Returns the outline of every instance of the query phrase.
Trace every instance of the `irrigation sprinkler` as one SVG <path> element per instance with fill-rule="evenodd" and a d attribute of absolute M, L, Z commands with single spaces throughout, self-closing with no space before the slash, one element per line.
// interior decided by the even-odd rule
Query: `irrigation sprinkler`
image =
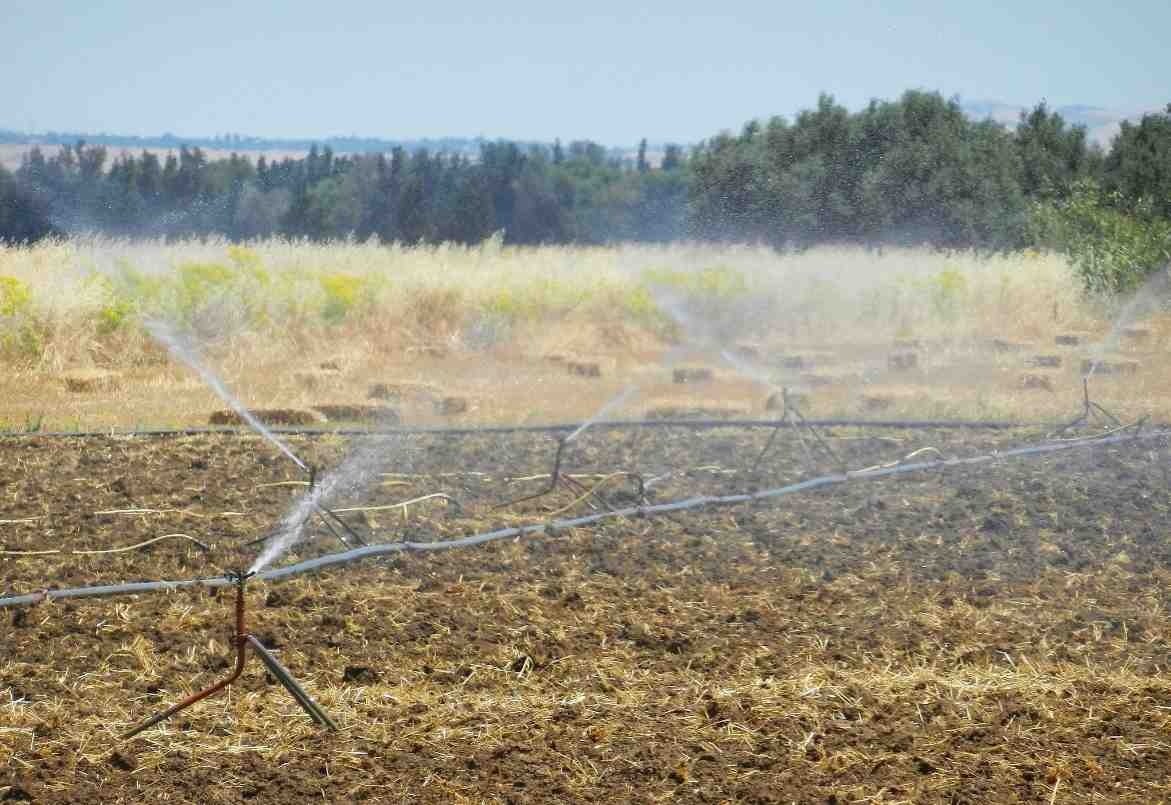
<path fill-rule="evenodd" d="M 770 451 L 782 428 L 787 426 L 793 428 L 804 451 L 811 464 L 815 464 L 816 460 L 812 451 L 802 435 L 802 430 L 807 430 L 821 450 L 829 456 L 836 467 L 845 472 L 846 465 L 824 439 L 813 424 L 804 417 L 786 386 L 781 389 L 782 401 L 782 411 L 764 447 L 754 461 L 750 472 L 756 473 L 766 454 Z"/>
<path fill-rule="evenodd" d="M 550 522 L 516 526 L 454 539 L 429 542 L 397 542 L 372 545 L 259 572 L 255 576 L 263 581 L 276 581 L 376 557 L 415 552 L 433 552 L 467 548 L 507 539 L 521 538 L 593 525 L 600 522 L 627 517 L 652 517 L 669 513 L 776 500 L 812 490 L 903 475 L 955 468 L 994 465 L 1004 461 L 1114 445 L 1139 444 L 1157 440 L 1171 445 L 1171 429 L 1164 427 L 1143 431 L 1141 421 L 1138 426 L 1113 433 L 1055 441 L 966 457 L 939 458 L 913 462 L 905 460 L 885 465 L 812 478 L 777 488 L 719 496 L 698 496 L 664 503 L 648 504 Z M 47 601 L 137 594 L 195 588 L 215 588 L 239 583 L 236 577 L 217 576 L 172 580 L 144 581 L 71 588 L 43 588 L 34 592 L 0 597 L 0 608 L 37 605 Z"/>
<path fill-rule="evenodd" d="M 347 538 L 340 533 L 334 526 L 334 522 L 355 542 L 361 547 L 367 544 L 360 535 L 335 512 L 318 501 L 314 501 L 314 506 L 320 519 L 344 547 L 352 547 Z M 317 483 L 317 466 L 310 464 L 308 468 L 310 494 L 312 495 Z"/>
<path fill-rule="evenodd" d="M 326 528 L 338 541 L 345 548 L 353 547 L 352 541 L 361 547 L 368 543 L 334 510 L 321 504 L 319 500 L 312 500 L 312 511 L 308 513 L 302 523 L 306 522 L 315 513 Z M 309 479 L 309 495 L 312 496 L 317 486 L 317 477 L 318 467 L 310 464 L 306 468 Z M 245 544 L 246 547 L 254 547 L 264 543 L 270 538 L 271 534 L 257 538 Z"/>
<path fill-rule="evenodd" d="M 1116 428 L 1123 426 L 1121 420 L 1101 405 L 1091 399 L 1089 389 L 1089 382 L 1092 372 L 1082 377 L 1083 393 L 1083 410 L 1076 418 L 1056 430 L 1054 435 L 1060 435 L 1076 427 L 1090 424 L 1098 420 L 1107 427 Z"/>
<path fill-rule="evenodd" d="M 596 511 L 597 507 L 588 501 L 594 497 L 608 510 L 615 510 L 615 505 L 599 492 L 600 483 L 591 488 L 562 471 L 564 454 L 573 437 L 583 430 L 584 426 L 568 436 L 557 436 L 557 448 L 554 454 L 548 485 L 540 491 L 494 505 L 492 510 L 511 507 L 517 504 L 543 498 L 555 492 L 560 487 L 564 487 L 576 496 L 575 503 L 585 501 Z M 624 471 L 607 477 L 625 476 L 634 480 L 636 497 L 641 502 L 645 502 L 646 483 L 639 473 L 631 471 Z"/>
<path fill-rule="evenodd" d="M 285 688 L 298 704 L 316 724 L 335 731 L 337 726 L 324 710 L 318 705 L 260 641 L 246 630 L 245 621 L 246 581 L 256 574 L 237 571 L 226 574 L 225 579 L 236 587 L 234 635 L 233 640 L 236 650 L 236 665 L 229 676 L 152 716 L 124 733 L 120 739 L 127 740 L 228 687 L 242 675 L 247 661 L 247 650 L 250 645 L 271 673 Z"/>

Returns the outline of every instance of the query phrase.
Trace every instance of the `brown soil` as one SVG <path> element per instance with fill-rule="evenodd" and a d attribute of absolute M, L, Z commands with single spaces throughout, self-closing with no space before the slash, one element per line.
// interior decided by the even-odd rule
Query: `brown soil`
<path fill-rule="evenodd" d="M 1154 441 L 836 487 L 759 504 L 612 522 L 533 539 L 374 561 L 248 589 L 249 625 L 339 723 L 339 733 L 319 732 L 255 661 L 231 690 L 126 743 L 116 737 L 127 727 L 230 669 L 230 590 L 62 601 L 0 612 L 0 802 L 564 802 L 603 801 L 766 802 L 1154 802 L 1166 799 L 1171 746 L 1171 682 L 1166 675 L 1171 447 Z M 0 589 L 8 593 L 102 582 L 215 575 L 250 562 L 258 550 L 245 544 L 265 534 L 304 489 L 292 464 L 252 436 L 0 438 L 0 541 L 7 552 L 58 549 L 56 555 L 0 556 Z M 462 510 L 433 499 L 411 507 L 341 514 L 371 541 L 443 539 L 588 508 L 568 489 L 502 510 L 493 504 L 542 489 L 556 443 L 542 434 L 456 436 L 429 434 L 364 440 L 371 461 L 383 462 L 370 490 L 339 497 L 338 508 L 384 506 L 437 491 L 458 497 Z M 566 451 L 565 469 L 618 505 L 634 493 L 619 469 L 668 476 L 650 488 L 655 501 L 770 487 L 833 469 L 811 465 L 792 433 L 782 433 L 757 474 L 746 471 L 769 436 L 766 431 L 662 429 L 587 431 Z M 968 455 L 1039 438 L 1039 433 L 838 430 L 828 440 L 851 468 L 889 462 L 927 445 L 949 455 Z M 290 440 L 306 461 L 332 467 L 354 446 L 337 436 Z M 119 554 L 80 556 L 70 550 L 112 548 L 179 531 L 210 543 L 210 551 L 178 539 Z M 324 530 L 280 562 L 339 549 Z"/>

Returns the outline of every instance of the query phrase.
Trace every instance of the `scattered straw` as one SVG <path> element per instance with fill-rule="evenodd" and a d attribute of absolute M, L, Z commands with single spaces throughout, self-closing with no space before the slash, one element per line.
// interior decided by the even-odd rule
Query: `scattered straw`
<path fill-rule="evenodd" d="M 0 550 L 0 556 L 34 556 L 63 554 L 68 555 L 102 555 L 123 553 L 143 548 L 167 539 L 184 539 L 196 545 L 206 552 L 211 550 L 209 545 L 195 538 L 185 534 L 175 533 L 156 537 L 132 545 L 107 549 L 92 549 L 86 550 L 54 549 L 28 551 L 10 550 Z"/>

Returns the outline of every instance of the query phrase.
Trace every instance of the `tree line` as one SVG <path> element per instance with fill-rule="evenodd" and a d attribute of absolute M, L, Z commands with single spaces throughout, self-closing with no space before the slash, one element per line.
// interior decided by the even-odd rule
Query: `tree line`
<path fill-rule="evenodd" d="M 1062 230 L 1041 212 L 1059 212 L 1076 201 L 1135 221 L 1171 221 L 1171 108 L 1124 125 L 1107 150 L 1089 142 L 1084 127 L 1069 125 L 1043 103 L 1023 114 L 1016 129 L 966 117 L 958 102 L 933 92 L 907 91 L 896 101 L 875 101 L 853 114 L 826 95 L 792 120 L 781 117 L 747 123 L 739 133 L 722 133 L 688 150 L 671 145 L 659 159 L 648 157 L 645 139 L 634 157 L 622 158 L 591 142 L 529 146 L 506 141 L 480 143 L 478 155 L 397 148 L 385 153 L 337 155 L 328 147 L 313 147 L 304 158 L 254 162 L 238 155 L 210 161 L 200 148 L 182 147 L 164 157 L 148 151 L 111 158 L 105 146 L 80 142 L 48 157 L 34 147 L 14 174 L 0 171 L 0 238 L 28 240 L 53 232 L 97 231 L 128 236 L 196 236 L 216 233 L 237 240 L 278 235 L 316 239 L 376 237 L 385 241 L 475 243 L 500 230 L 511 244 L 690 240 L 764 243 L 780 248 L 801 248 L 820 243 L 886 244 L 909 243 L 999 250 L 1039 244 Z"/>

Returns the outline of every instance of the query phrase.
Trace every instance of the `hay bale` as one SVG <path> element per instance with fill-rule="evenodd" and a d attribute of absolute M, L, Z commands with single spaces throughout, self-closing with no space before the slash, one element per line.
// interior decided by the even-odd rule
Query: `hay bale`
<path fill-rule="evenodd" d="M 779 361 L 781 368 L 791 370 L 802 370 L 812 368 L 813 362 L 808 356 L 796 355 L 794 356 L 783 356 Z"/>
<path fill-rule="evenodd" d="M 451 416 L 468 412 L 469 404 L 467 398 L 459 396 L 447 396 L 435 401 L 434 409 L 437 414 L 443 416 Z"/>
<path fill-rule="evenodd" d="M 1001 354 L 1018 353 L 1024 350 L 1024 346 L 1020 343 L 1014 342 L 999 338 L 994 338 L 989 343 L 993 351 Z"/>
<path fill-rule="evenodd" d="M 1134 344 L 1145 344 L 1151 340 L 1152 332 L 1150 328 L 1143 326 L 1128 326 L 1120 329 L 1119 333 L 1122 338 L 1127 341 Z"/>
<path fill-rule="evenodd" d="M 799 377 L 799 382 L 803 385 L 812 388 L 822 388 L 830 386 L 835 382 L 834 378 L 826 375 L 812 374 L 804 374 Z"/>
<path fill-rule="evenodd" d="M 763 352 L 762 348 L 758 344 L 750 342 L 740 342 L 735 345 L 733 351 L 739 357 L 751 360 L 755 360 L 760 358 Z"/>
<path fill-rule="evenodd" d="M 1055 336 L 1055 344 L 1059 346 L 1068 346 L 1066 347 L 1079 346 L 1082 342 L 1084 337 L 1079 334 L 1066 333 L 1064 334 L 1059 334 Z"/>
<path fill-rule="evenodd" d="M 861 396 L 860 400 L 863 410 L 870 412 L 874 412 L 887 411 L 893 407 L 895 400 L 891 395 L 883 394 L 867 394 Z"/>
<path fill-rule="evenodd" d="M 1140 366 L 1139 361 L 1127 360 L 1095 361 L 1091 359 L 1083 359 L 1081 367 L 1082 374 L 1086 376 L 1093 368 L 1094 374 L 1103 375 L 1131 376 L 1138 373 Z"/>
<path fill-rule="evenodd" d="M 589 362 L 571 361 L 566 364 L 568 373 L 573 376 L 588 378 L 600 378 L 602 373 L 599 363 L 595 362 Z"/>
<path fill-rule="evenodd" d="M 323 415 L 314 410 L 298 409 L 255 409 L 249 411 L 257 420 L 266 425 L 273 426 L 308 426 L 322 424 L 327 420 Z M 212 413 L 209 417 L 209 424 L 215 426 L 241 426 L 246 424 L 243 418 L 233 410 L 220 410 Z"/>
<path fill-rule="evenodd" d="M 676 404 L 667 404 L 651 407 L 644 412 L 644 417 L 649 420 L 678 419 L 728 419 L 745 417 L 748 413 L 747 409 L 739 406 L 717 403 L 700 403 L 696 404 L 683 402 Z"/>
<path fill-rule="evenodd" d="M 321 361 L 317 368 L 322 371 L 335 372 L 340 372 L 343 368 L 345 362 L 341 359 L 335 358 Z"/>
<path fill-rule="evenodd" d="M 1063 363 L 1062 357 L 1057 355 L 1036 355 L 1026 359 L 1026 365 L 1033 368 L 1060 368 Z"/>
<path fill-rule="evenodd" d="M 105 391 L 112 391 L 121 388 L 121 377 L 113 372 L 98 370 L 85 370 L 66 373 L 60 377 L 66 390 L 73 393 L 91 393 Z"/>
<path fill-rule="evenodd" d="M 335 385 L 341 376 L 337 370 L 316 369 L 294 372 L 294 379 L 301 388 L 311 391 L 324 389 Z"/>
<path fill-rule="evenodd" d="M 673 382 L 676 384 L 688 384 L 707 383 L 712 381 L 714 376 L 713 372 L 710 368 L 704 367 L 681 367 L 673 370 Z"/>
<path fill-rule="evenodd" d="M 1053 381 L 1051 377 L 1041 374 L 1030 373 L 1022 375 L 1020 379 L 1020 387 L 1025 390 L 1043 390 L 1051 393 L 1055 391 Z"/>
<path fill-rule="evenodd" d="M 777 411 L 783 411 L 787 408 L 794 408 L 800 411 L 806 409 L 809 403 L 809 399 L 808 395 L 797 392 L 789 391 L 781 391 L 770 394 L 765 403 L 765 410 L 770 412 Z"/>
<path fill-rule="evenodd" d="M 909 371 L 918 368 L 918 355 L 913 352 L 900 352 L 892 354 L 888 357 L 888 368 L 892 371 Z"/>
<path fill-rule="evenodd" d="M 438 360 L 446 359 L 450 353 L 450 349 L 446 345 L 440 344 L 425 344 L 408 348 L 407 353 L 415 356 Z"/>
<path fill-rule="evenodd" d="M 384 382 L 371 384 L 368 389 L 367 399 L 381 400 L 398 403 L 409 401 L 423 401 L 432 400 L 440 395 L 440 390 L 430 384 L 411 382 Z"/>
<path fill-rule="evenodd" d="M 323 415 L 330 422 L 356 422 L 389 425 L 397 425 L 402 421 L 398 411 L 390 406 L 362 404 L 323 404 L 313 406 L 313 410 Z"/>

